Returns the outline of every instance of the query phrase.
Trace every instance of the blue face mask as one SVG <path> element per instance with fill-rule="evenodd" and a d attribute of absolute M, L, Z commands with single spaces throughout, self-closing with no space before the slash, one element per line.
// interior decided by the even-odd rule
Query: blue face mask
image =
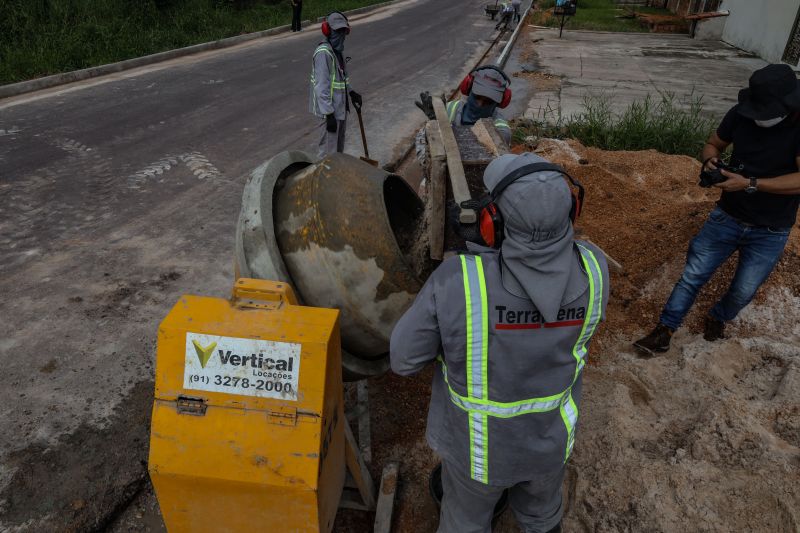
<path fill-rule="evenodd" d="M 479 119 L 492 117 L 498 104 L 494 102 L 486 106 L 480 106 L 474 94 L 471 93 L 468 98 L 462 112 L 462 124 L 469 125 L 475 124 Z"/>
<path fill-rule="evenodd" d="M 328 38 L 328 41 L 333 49 L 337 52 L 341 54 L 343 52 L 346 33 L 338 31 L 333 31 Z"/>

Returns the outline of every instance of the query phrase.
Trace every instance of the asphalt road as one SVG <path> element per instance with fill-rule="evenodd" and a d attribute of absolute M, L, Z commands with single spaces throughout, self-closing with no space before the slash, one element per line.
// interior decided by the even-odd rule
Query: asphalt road
<path fill-rule="evenodd" d="M 314 146 L 316 139 L 314 119 L 307 112 L 310 54 L 322 38 L 316 26 L 298 34 L 287 34 L 35 94 L 0 101 L 0 428 L 0 531 L 82 530 L 100 528 L 139 487 L 144 479 L 157 324 L 183 292 L 226 297 L 232 284 L 234 230 L 243 184 L 250 171 L 281 150 Z M 354 87 L 364 95 L 364 110 L 372 157 L 388 163 L 425 118 L 412 103 L 420 90 L 450 91 L 494 38 L 493 24 L 480 13 L 484 0 L 410 0 L 356 19 L 346 47 Z M 353 120 L 348 143 L 351 153 L 361 146 Z"/>

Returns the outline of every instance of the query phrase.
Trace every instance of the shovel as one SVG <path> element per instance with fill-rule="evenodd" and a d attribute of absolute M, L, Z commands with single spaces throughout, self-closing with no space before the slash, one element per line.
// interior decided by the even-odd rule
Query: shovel
<path fill-rule="evenodd" d="M 379 162 L 375 160 L 370 159 L 369 156 L 367 142 L 363 122 L 361 110 L 361 105 L 352 104 L 355 109 L 358 117 L 363 146 L 364 148 L 364 156 L 359 158 L 372 166 L 379 167 Z"/>

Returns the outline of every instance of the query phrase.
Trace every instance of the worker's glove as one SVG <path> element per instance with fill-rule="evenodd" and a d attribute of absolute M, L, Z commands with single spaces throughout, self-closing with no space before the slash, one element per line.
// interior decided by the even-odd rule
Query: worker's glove
<path fill-rule="evenodd" d="M 331 133 L 335 133 L 337 130 L 337 125 L 338 127 L 337 121 L 333 113 L 326 115 L 326 128 L 327 132 Z"/>
<path fill-rule="evenodd" d="M 436 118 L 431 96 L 429 92 L 425 91 L 425 92 L 420 93 L 420 101 L 415 101 L 415 105 L 423 111 L 429 120 L 435 120 Z"/>
<path fill-rule="evenodd" d="M 363 102 L 362 97 L 360 94 L 352 90 L 349 93 L 351 101 L 356 109 L 356 110 L 360 110 Z"/>

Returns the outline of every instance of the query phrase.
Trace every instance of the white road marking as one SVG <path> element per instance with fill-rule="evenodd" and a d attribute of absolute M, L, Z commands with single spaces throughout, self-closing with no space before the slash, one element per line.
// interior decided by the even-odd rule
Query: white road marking
<path fill-rule="evenodd" d="M 198 152 L 191 152 L 173 156 L 167 156 L 159 160 L 128 176 L 127 180 L 128 184 L 131 188 L 138 189 L 148 181 L 152 180 L 170 170 L 180 162 L 186 165 L 195 176 L 199 179 L 218 179 L 223 178 L 222 173 L 202 154 Z"/>
<path fill-rule="evenodd" d="M 55 141 L 55 145 L 59 148 L 69 153 L 83 156 L 92 149 L 76 140 L 72 139 L 59 139 Z"/>

